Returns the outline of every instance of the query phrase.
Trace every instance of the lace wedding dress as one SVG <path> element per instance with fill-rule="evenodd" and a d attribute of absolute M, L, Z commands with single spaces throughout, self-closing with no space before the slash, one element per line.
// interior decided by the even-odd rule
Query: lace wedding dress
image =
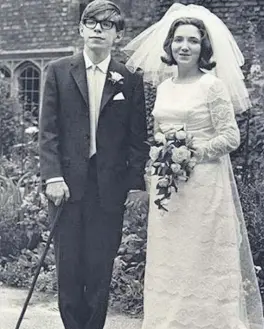
<path fill-rule="evenodd" d="M 195 168 L 188 182 L 182 182 L 177 193 L 173 193 L 167 208 L 168 212 L 158 209 L 155 204 L 157 176 L 151 176 L 147 255 L 145 278 L 143 329 L 263 329 L 262 306 L 242 213 L 228 153 L 237 148 L 239 144 L 239 132 L 230 100 L 221 81 L 211 74 L 204 74 L 198 81 L 188 84 L 176 84 L 170 79 L 165 80 L 158 88 L 156 101 L 153 114 L 160 130 L 164 132 L 172 126 L 176 127 L 186 123 L 186 130 L 193 134 L 195 143 L 203 152 L 202 158 Z"/>

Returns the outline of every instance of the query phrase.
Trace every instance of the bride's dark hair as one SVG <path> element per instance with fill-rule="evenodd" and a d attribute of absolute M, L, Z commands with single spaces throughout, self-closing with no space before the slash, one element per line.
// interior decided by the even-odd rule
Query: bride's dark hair
<path fill-rule="evenodd" d="M 163 48 L 166 54 L 167 55 L 161 56 L 161 60 L 169 66 L 173 65 L 177 65 L 177 63 L 173 57 L 171 47 L 176 29 L 182 25 L 192 25 L 198 28 L 202 37 L 201 42 L 201 51 L 199 61 L 199 67 L 203 69 L 210 70 L 216 66 L 216 62 L 211 60 L 213 54 L 213 50 L 204 24 L 201 20 L 195 18 L 191 18 L 185 17 L 187 18 L 181 18 L 174 21 L 171 26 L 163 45 Z"/>

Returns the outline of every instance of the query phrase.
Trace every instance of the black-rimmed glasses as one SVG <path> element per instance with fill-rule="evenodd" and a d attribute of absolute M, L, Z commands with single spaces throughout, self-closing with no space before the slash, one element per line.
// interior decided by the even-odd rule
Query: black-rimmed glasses
<path fill-rule="evenodd" d="M 83 21 L 83 23 L 86 27 L 90 29 L 94 29 L 98 23 L 99 23 L 102 29 L 105 30 L 109 30 L 114 26 L 114 22 L 113 22 L 109 20 L 102 20 L 100 21 L 92 18 L 88 18 Z"/>

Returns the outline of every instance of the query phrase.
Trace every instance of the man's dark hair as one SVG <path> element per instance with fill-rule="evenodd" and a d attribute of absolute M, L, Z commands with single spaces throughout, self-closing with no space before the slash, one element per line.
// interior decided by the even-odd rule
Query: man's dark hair
<path fill-rule="evenodd" d="M 95 18 L 97 14 L 105 13 L 105 15 L 104 19 L 112 21 L 115 24 L 117 32 L 124 30 L 125 26 L 124 17 L 122 13 L 120 8 L 116 4 L 111 1 L 105 0 L 94 0 L 87 5 L 82 14 L 81 18 L 81 22 L 84 23 L 86 19 L 91 18 Z"/>

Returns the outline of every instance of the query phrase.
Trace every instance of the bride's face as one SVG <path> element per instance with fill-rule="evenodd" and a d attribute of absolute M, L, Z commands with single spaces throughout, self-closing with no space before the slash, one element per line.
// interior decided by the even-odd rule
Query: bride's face
<path fill-rule="evenodd" d="M 196 26 L 189 24 L 185 24 L 187 25 L 182 25 L 178 26 L 174 33 L 174 37 L 171 45 L 172 55 L 178 66 L 185 66 L 189 67 L 197 65 L 198 67 L 198 62 L 200 57 L 201 49 L 201 40 L 202 42 L 201 34 L 199 30 Z"/>

